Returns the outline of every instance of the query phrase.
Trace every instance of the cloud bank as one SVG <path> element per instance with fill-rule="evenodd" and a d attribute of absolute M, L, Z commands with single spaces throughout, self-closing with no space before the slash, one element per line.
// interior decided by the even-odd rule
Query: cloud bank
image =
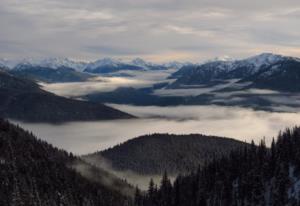
<path fill-rule="evenodd" d="M 254 139 L 258 143 L 264 136 L 269 144 L 274 136 L 275 138 L 280 130 L 300 124 L 300 113 L 293 113 L 256 111 L 249 109 L 234 107 L 208 106 L 189 106 L 167 107 L 158 107 L 154 106 L 142 107 L 123 105 L 113 105 L 114 107 L 142 118 L 141 119 L 109 121 L 87 122 L 72 122 L 60 125 L 42 124 L 34 124 L 17 122 L 21 126 L 31 131 L 39 137 L 59 147 L 76 154 L 85 154 L 108 148 L 125 141 L 131 138 L 146 134 L 155 133 L 173 133 L 177 134 L 200 133 L 208 135 L 213 135 L 229 137 L 249 142 Z"/>

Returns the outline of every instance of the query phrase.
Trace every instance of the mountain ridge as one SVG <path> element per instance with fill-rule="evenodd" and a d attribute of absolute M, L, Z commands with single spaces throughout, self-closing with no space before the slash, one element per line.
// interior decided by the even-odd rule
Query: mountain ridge
<path fill-rule="evenodd" d="M 17 77 L 4 71 L 0 71 L 0 117 L 33 122 L 55 122 L 55 123 L 68 121 L 91 120 L 96 120 L 133 118 L 133 116 L 99 103 L 93 103 L 85 101 L 76 100 L 58 96 L 49 92 L 42 90 L 38 84 L 30 80 Z"/>
<path fill-rule="evenodd" d="M 199 86 L 212 85 L 216 85 L 231 79 L 239 79 L 239 82 L 248 82 L 251 84 L 246 86 L 249 88 L 254 87 L 252 88 L 272 89 L 281 91 L 295 91 L 291 82 L 295 82 L 299 79 L 300 71 L 292 67 L 300 67 L 300 61 L 298 58 L 267 53 L 264 53 L 259 55 L 242 60 L 230 61 L 216 61 L 210 62 L 200 65 L 195 65 L 183 67 L 173 74 L 168 78 L 176 78 L 175 82 L 171 83 L 167 88 L 179 88 L 197 85 Z M 267 78 L 277 77 L 272 84 L 267 84 L 257 83 L 256 80 L 264 81 L 271 83 L 273 80 L 267 81 Z M 283 81 L 290 85 L 275 85 L 275 82 L 279 82 Z M 284 72 L 290 72 L 294 75 L 284 76 Z M 298 87 L 296 91 L 300 91 Z M 282 72 L 276 72 L 280 70 Z"/>

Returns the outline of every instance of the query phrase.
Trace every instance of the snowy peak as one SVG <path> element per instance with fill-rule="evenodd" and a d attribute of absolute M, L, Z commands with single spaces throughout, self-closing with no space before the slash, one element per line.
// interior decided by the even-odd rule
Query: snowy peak
<path fill-rule="evenodd" d="M 149 63 L 144 60 L 140 58 L 136 58 L 132 60 L 131 63 L 138 66 L 146 66 L 152 63 Z"/>
<path fill-rule="evenodd" d="M 12 68 L 18 64 L 17 61 L 10 60 L 6 59 L 0 59 L 0 66 L 3 67 L 11 69 Z"/>
<path fill-rule="evenodd" d="M 149 70 L 166 69 L 167 67 L 163 64 L 158 64 L 150 62 L 148 62 L 140 58 L 137 58 L 133 59 L 130 63 L 130 64 L 141 67 L 147 70 L 147 69 Z"/>
<path fill-rule="evenodd" d="M 67 58 L 46 58 L 48 59 L 44 59 L 37 63 L 39 66 L 43 67 L 47 67 L 55 69 L 62 67 L 66 67 L 75 69 L 76 70 L 83 71 L 87 63 L 83 62 L 76 62 Z"/>
<path fill-rule="evenodd" d="M 189 62 L 184 62 L 173 61 L 163 64 L 165 67 L 170 68 L 179 69 L 183 67 L 184 66 L 193 65 L 193 64 Z"/>
<path fill-rule="evenodd" d="M 184 67 L 171 75 L 177 79 L 172 85 L 173 89 L 182 85 L 195 85 L 208 84 L 217 80 L 240 79 L 240 82 L 253 82 L 254 85 L 269 89 L 273 89 L 289 91 L 293 91 L 296 90 L 286 84 L 282 85 L 278 85 L 277 82 L 298 82 L 295 78 L 299 75 L 300 59 L 270 53 L 265 53 L 242 60 L 228 61 L 215 61 L 188 67 Z M 268 87 L 263 84 L 270 80 Z"/>
<path fill-rule="evenodd" d="M 81 62 L 76 62 L 67 58 L 51 58 L 41 59 L 27 58 L 29 59 L 15 60 L 10 60 L 0 59 L 0 65 L 3 65 L 10 69 L 19 70 L 29 67 L 45 67 L 55 69 L 62 67 L 66 67 L 81 71 L 84 69 L 87 63 Z"/>
<path fill-rule="evenodd" d="M 117 60 L 110 58 L 105 58 L 97 60 L 95 62 L 91 62 L 85 67 L 91 69 L 95 69 L 99 67 L 108 66 L 113 66 L 115 67 L 123 63 L 119 60 Z"/>
<path fill-rule="evenodd" d="M 256 67 L 261 67 L 265 65 L 270 65 L 278 62 L 288 58 L 289 57 L 283 57 L 285 56 L 269 53 L 262 53 L 262 54 L 251 57 L 244 60 L 241 60 Z"/>
<path fill-rule="evenodd" d="M 208 67 L 211 69 L 225 70 L 230 71 L 239 70 L 239 73 L 244 72 L 248 74 L 252 74 L 268 66 L 273 65 L 284 60 L 293 59 L 292 57 L 288 57 L 280 55 L 269 53 L 264 53 L 244 59 L 240 60 L 224 59 L 221 60 L 219 59 L 215 61 L 211 61 L 202 65 L 206 66 L 204 67 Z"/>
<path fill-rule="evenodd" d="M 163 68 L 167 69 L 165 68 L 179 69 L 183 67 L 184 66 L 190 65 L 193 63 L 187 62 L 183 62 L 173 61 L 165 63 L 158 64 L 150 62 L 148 62 L 140 58 L 136 58 L 131 61 L 131 64 L 138 66 L 140 66 L 146 68 L 151 68 L 158 67 L 162 69 Z"/>

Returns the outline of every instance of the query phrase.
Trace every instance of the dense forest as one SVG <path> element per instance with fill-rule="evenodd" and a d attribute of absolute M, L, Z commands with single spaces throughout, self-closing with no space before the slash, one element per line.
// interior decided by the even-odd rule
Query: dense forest
<path fill-rule="evenodd" d="M 25 131 L 17 126 L 11 124 L 4 120 L 0 120 L 0 206 L 32 206 L 36 205 L 43 206 L 60 206 L 64 205 L 71 206 L 92 206 L 96 205 L 115 206 L 130 205 L 132 202 L 131 198 L 125 196 L 107 184 L 102 184 L 98 181 L 102 173 L 93 169 L 88 174 L 92 174 L 93 171 L 99 175 L 91 182 L 92 178 L 87 179 L 78 173 L 68 165 L 74 165 L 74 162 L 84 164 L 81 160 L 71 154 L 53 147 L 47 143 L 37 139 L 30 133 Z M 123 183 L 119 180 L 117 185 L 121 187 Z M 108 175 L 101 178 L 108 180 Z"/>
<path fill-rule="evenodd" d="M 300 128 L 298 127 L 291 130 L 288 129 L 284 132 L 279 134 L 277 141 L 272 142 L 271 148 L 267 148 L 263 140 L 257 147 L 254 143 L 248 147 L 243 147 L 231 152 L 229 156 L 214 160 L 188 175 L 177 177 L 173 184 L 170 181 L 166 172 L 159 186 L 154 185 L 153 181 L 150 182 L 147 194 L 143 194 L 137 188 L 135 198 L 135 204 L 138 206 L 266 206 L 300 205 Z"/>
<path fill-rule="evenodd" d="M 99 103 L 94 103 L 61 97 L 45 91 L 40 88 L 38 84 L 30 80 L 17 77 L 6 72 L 0 70 L 0 117 L 33 122 L 53 122 L 95 120 L 132 118 L 132 116 L 128 114 L 104 105 Z"/>
<path fill-rule="evenodd" d="M 173 137 L 165 134 L 156 134 L 133 139 L 133 142 L 145 138 L 158 138 L 168 142 L 159 142 L 162 146 L 153 151 L 154 155 L 158 150 L 173 154 L 176 153 L 175 147 L 167 147 L 173 144 L 182 152 L 177 145 L 182 145 L 186 152 L 181 155 L 193 154 L 193 146 L 198 147 L 202 150 L 209 152 L 206 148 L 212 147 L 217 153 L 205 156 L 206 160 L 202 162 L 198 168 L 190 167 L 189 173 L 182 168 L 186 172 L 180 173 L 172 183 L 167 172 L 165 172 L 159 185 L 150 180 L 148 191 L 135 190 L 134 199 L 130 198 L 134 189 L 125 182 L 69 153 L 58 149 L 47 143 L 38 139 L 30 133 L 0 118 L 0 205 L 6 206 L 17 205 L 50 205 L 76 205 L 91 206 L 95 205 L 120 206 L 215 206 L 295 206 L 300 204 L 300 127 L 296 127 L 279 134 L 277 140 L 273 140 L 270 148 L 266 147 L 265 142 L 261 141 L 260 145 L 240 143 L 229 139 L 229 143 L 221 138 L 194 135 Z M 138 155 L 147 148 L 143 144 L 153 148 L 155 144 L 142 140 L 142 144 L 137 144 L 141 149 L 138 153 L 134 153 L 133 147 L 125 147 L 127 151 L 133 149 L 132 154 Z M 176 154 L 165 158 L 166 153 L 160 153 L 162 161 L 173 156 L 178 162 L 185 160 L 176 158 Z M 223 146 L 227 144 L 228 151 L 222 152 L 217 145 L 223 142 Z M 117 154 L 122 158 L 122 145 L 118 145 Z M 202 142 L 208 141 L 203 147 L 197 140 L 203 138 Z M 191 160 L 197 162 L 196 156 L 188 155 Z M 182 140 L 186 138 L 192 144 L 186 144 Z M 148 159 L 143 161 L 147 165 Z"/>
<path fill-rule="evenodd" d="M 202 166 L 205 162 L 229 153 L 233 149 L 246 145 L 246 143 L 227 138 L 194 134 L 185 135 L 163 134 L 154 134 L 150 135 L 146 135 L 131 139 L 121 144 L 109 149 L 86 156 L 83 158 L 96 164 L 100 162 L 104 159 L 111 163 L 113 169 L 124 171 L 130 170 L 139 174 L 161 175 L 165 171 L 172 175 L 182 173 L 186 173 L 195 170 L 200 165 Z"/>

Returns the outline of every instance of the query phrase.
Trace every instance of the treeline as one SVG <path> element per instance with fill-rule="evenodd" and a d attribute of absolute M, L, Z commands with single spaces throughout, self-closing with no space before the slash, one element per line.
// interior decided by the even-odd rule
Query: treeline
<path fill-rule="evenodd" d="M 300 169 L 300 127 L 292 129 L 288 129 L 284 132 L 279 134 L 277 141 L 272 141 L 271 148 L 267 148 L 263 140 L 257 147 L 253 142 L 250 147 L 243 147 L 234 151 L 228 156 L 211 162 L 200 168 L 196 171 L 188 175 L 182 176 L 178 176 L 172 184 L 165 172 L 160 185 L 156 186 L 151 180 L 148 191 L 145 195 L 137 189 L 135 197 L 135 205 L 138 206 L 266 206 L 282 206 L 287 205 L 292 206 L 300 205 Z"/>
<path fill-rule="evenodd" d="M 18 127 L 0 119 L 0 205 L 3 206 L 90 206 L 98 205 L 113 206 L 126 206 L 131 204 L 132 200 L 109 187 L 109 185 L 104 185 L 97 182 L 87 180 L 72 169 L 66 166 L 74 161 L 80 161 L 78 158 L 62 150 L 60 150 L 45 142 L 37 139 L 31 134 Z"/>

